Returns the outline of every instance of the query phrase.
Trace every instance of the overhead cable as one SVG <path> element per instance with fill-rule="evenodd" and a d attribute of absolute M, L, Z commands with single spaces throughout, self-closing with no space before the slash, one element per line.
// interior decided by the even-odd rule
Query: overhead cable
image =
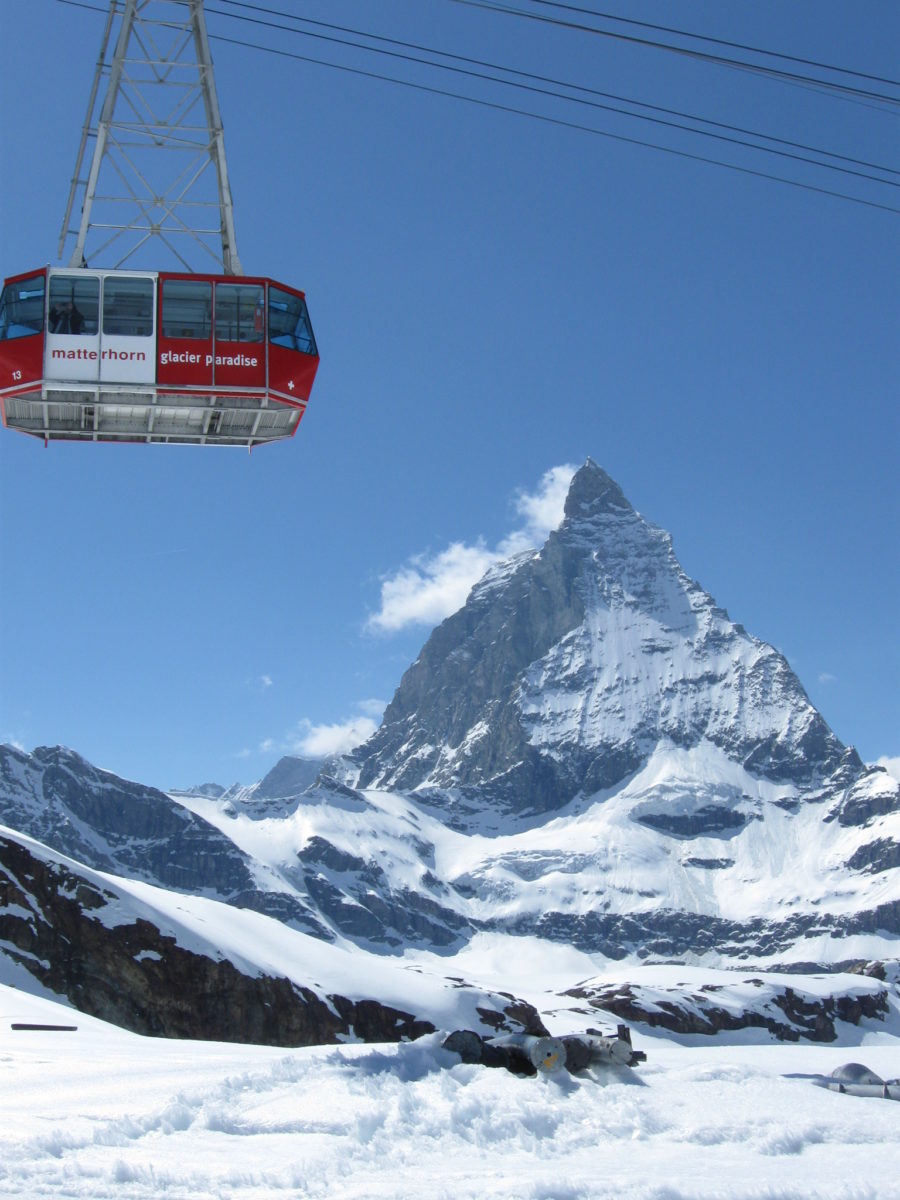
<path fill-rule="evenodd" d="M 748 130 L 584 87 L 565 83 L 529 73 L 407 42 L 387 38 L 300 17 L 243 0 L 217 0 L 223 3 L 338 31 L 399 47 L 402 50 L 386 50 L 323 33 L 311 33 L 271 21 L 209 7 L 207 11 L 252 24 L 309 37 L 365 51 L 576 104 L 712 139 L 894 187 L 900 186 L 897 182 L 831 162 L 823 162 L 789 150 L 763 145 L 713 130 L 693 128 L 680 122 L 625 109 L 593 100 L 549 90 L 537 84 L 546 83 L 595 96 L 602 96 L 646 108 L 770 141 L 886 173 L 900 176 L 900 171 Z M 528 83 L 486 75 L 471 68 L 423 59 L 405 50 L 435 55 L 532 80 Z"/>
<path fill-rule="evenodd" d="M 535 80 L 536 84 L 525 84 L 442 63 L 339 38 L 208 7 L 206 11 L 269 28 L 446 71 L 598 109 L 730 143 L 745 149 L 753 149 L 896 188 L 896 182 L 860 171 L 732 137 L 600 103 L 536 86 L 539 81 L 591 95 L 608 95 L 579 85 L 567 84 L 458 55 L 300 17 L 240 0 L 217 0 L 223 3 L 338 31 L 384 43 Z M 209 34 L 214 40 L 436 95 L 621 142 L 712 165 L 892 213 L 900 213 L 900 209 L 887 204 L 731 162 L 564 119 L 414 81 L 222 35 Z M 619 97 L 610 97 L 626 103 L 663 112 L 805 150 L 892 175 L 900 175 L 894 169 L 717 122 Z M 99 12 L 108 11 L 85 0 L 57 0 L 63 4 Z M 475 7 L 495 7 L 478 3 Z"/>
<path fill-rule="evenodd" d="M 539 4 L 546 8 L 565 10 L 610 21 L 672 34 L 688 39 L 719 45 L 785 61 L 847 75 L 900 88 L 900 81 L 848 68 L 733 41 L 621 16 L 555 0 L 530 0 L 535 4 Z"/>
<path fill-rule="evenodd" d="M 744 174 L 768 180 L 895 214 L 900 214 L 900 208 L 735 164 L 635 138 L 598 129 L 567 120 L 465 95 L 447 90 L 341 64 L 326 62 L 317 58 L 271 47 L 249 43 L 222 35 L 209 35 L 216 41 L 262 51 L 281 57 L 323 66 L 346 73 L 390 83 L 423 92 L 463 101 L 474 105 L 521 116 L 534 120 L 620 142 L 652 149 L 678 157 L 720 167 Z"/>
<path fill-rule="evenodd" d="M 574 21 L 551 17 L 494 0 L 453 0 L 454 3 L 527 19 L 549 25 L 561 27 L 673 53 L 695 59 L 791 82 L 800 83 L 852 97 L 878 101 L 892 105 L 900 105 L 900 97 L 796 72 L 705 52 L 674 44 L 600 28 Z M 848 70 L 848 74 L 865 77 Z M 893 86 L 900 86 L 889 80 Z M 842 68 L 825 68 L 830 70 Z"/>

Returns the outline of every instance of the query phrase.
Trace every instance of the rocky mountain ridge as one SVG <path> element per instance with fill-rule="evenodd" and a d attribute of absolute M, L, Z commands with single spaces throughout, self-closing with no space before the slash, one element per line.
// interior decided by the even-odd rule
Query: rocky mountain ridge
<path fill-rule="evenodd" d="M 414 999 L 416 989 L 392 980 L 366 978 L 366 973 L 335 969 L 327 956 L 334 951 L 302 934 L 281 930 L 276 964 L 254 949 L 272 919 L 244 910 L 242 916 L 219 902 L 191 900 L 173 904 L 166 890 L 137 886 L 92 871 L 28 839 L 0 832 L 0 965 L 4 982 L 37 987 L 49 995 L 64 997 L 78 1010 L 147 1035 L 279 1045 L 308 1045 L 348 1040 L 395 1041 L 435 1031 L 433 1022 L 385 999 L 385 990 Z M 472 1025 L 487 1031 L 546 1033 L 537 1011 L 512 996 L 456 981 Z M 228 933 L 231 924 L 244 934 L 243 940 Z"/>

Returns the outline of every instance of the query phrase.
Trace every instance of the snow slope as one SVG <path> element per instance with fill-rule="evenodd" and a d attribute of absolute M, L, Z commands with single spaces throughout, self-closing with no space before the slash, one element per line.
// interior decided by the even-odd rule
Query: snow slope
<path fill-rule="evenodd" d="M 637 1038 L 649 1060 L 633 1073 L 527 1078 L 465 1064 L 440 1049 L 438 1035 L 407 1044 L 310 1048 L 301 1051 L 141 1038 L 7 987 L 0 988 L 0 1200 L 268 1200 L 281 1195 L 297 1200 L 665 1200 L 895 1200 L 900 1194 L 900 1104 L 839 1095 L 792 1076 L 829 1072 L 853 1058 L 886 1077 L 900 1076 L 900 1042 L 868 1041 L 853 1049 L 810 1047 L 679 1046 L 661 1039 Z M 78 1024 L 75 1033 L 12 1031 L 12 1022 Z"/>
<path fill-rule="evenodd" d="M 14 888 L 4 889 L 0 923 L 9 940 L 0 935 L 0 984 L 10 984 L 48 999 L 65 999 L 51 990 L 61 977 L 35 959 L 70 956 L 69 974 L 97 980 L 89 990 L 69 994 L 73 1005 L 128 1023 L 140 1011 L 154 1012 L 151 991 L 165 985 L 180 999 L 205 964 L 229 963 L 243 979 L 286 980 L 315 997 L 335 1013 L 340 1000 L 370 1002 L 423 1018 L 433 1027 L 483 1029 L 488 1033 L 495 1020 L 501 1022 L 512 997 L 448 978 L 442 960 L 435 955 L 430 963 L 372 954 L 346 941 L 329 942 L 296 930 L 265 914 L 201 896 L 184 895 L 137 880 L 91 870 L 29 838 L 0 826 L 0 842 L 20 848 Z M 216 1008 L 222 1007 L 230 974 L 212 980 L 198 999 Z M 49 890 L 81 904 L 80 922 L 45 902 Z M 23 929 L 51 926 L 56 921 L 55 943 L 22 936 Z M 313 1037 L 286 1037 L 283 1023 L 266 1040 L 280 1040 L 281 1044 L 301 1044 Z M 116 1007 L 121 989 L 132 993 L 137 1009 Z M 160 1026 L 130 1025 L 154 1033 Z M 252 1003 L 270 1003 L 257 993 Z M 350 1030 L 340 1037 L 353 1040 L 352 1021 Z M 324 1034 L 314 1040 L 335 1041 Z M 522 1027 L 514 1020 L 508 1029 Z"/>
<path fill-rule="evenodd" d="M 358 792 L 321 786 L 302 796 L 292 814 L 256 820 L 206 797 L 178 796 L 179 801 L 227 836 L 256 867 L 260 883 L 269 893 L 279 887 L 306 903 L 311 892 L 334 932 L 373 949 L 397 951 L 408 945 L 456 948 L 480 929 L 535 934 L 618 958 L 704 955 L 710 964 L 748 958 L 835 963 L 852 958 L 896 958 L 900 941 L 889 920 L 869 920 L 862 913 L 889 913 L 900 904 L 900 870 L 847 869 L 868 848 L 900 841 L 900 809 L 877 812 L 864 822 L 848 824 L 837 818 L 834 794 L 803 796 L 796 787 L 757 777 L 709 742 L 686 749 L 662 742 L 625 785 L 579 799 L 530 827 L 519 820 L 501 821 L 491 835 L 458 828 L 414 795 L 370 789 Z M 389 929 L 370 918 L 376 894 L 383 906 L 426 906 L 432 925 L 426 930 Z M 881 781 L 893 797 L 894 784 L 884 772 L 875 772 L 847 792 L 876 798 Z"/>

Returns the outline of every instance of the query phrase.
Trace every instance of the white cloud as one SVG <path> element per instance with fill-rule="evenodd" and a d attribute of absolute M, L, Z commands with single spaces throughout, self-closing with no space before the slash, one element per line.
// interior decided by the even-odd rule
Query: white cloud
<path fill-rule="evenodd" d="M 261 674 L 249 676 L 244 679 L 243 686 L 249 691 L 256 694 L 266 691 L 274 686 L 274 679 L 269 673 L 262 673 Z"/>
<path fill-rule="evenodd" d="M 532 541 L 528 544 L 536 544 L 545 540 L 548 534 L 560 524 L 563 518 L 565 501 L 576 468 L 571 463 L 549 469 L 544 475 L 535 493 L 519 492 L 516 499 L 516 509 L 525 522 L 525 533 Z"/>
<path fill-rule="evenodd" d="M 900 756 L 881 756 L 876 761 L 875 765 L 883 767 L 893 778 L 900 782 Z"/>
<path fill-rule="evenodd" d="M 359 713 L 342 722 L 315 724 L 306 719 L 300 721 L 286 748 L 289 753 L 315 758 L 347 753 L 368 739 L 378 726 L 386 704 L 374 698 L 358 702 Z"/>
<path fill-rule="evenodd" d="M 514 506 L 523 523 L 502 539 L 495 549 L 489 549 L 481 538 L 471 546 L 457 541 L 434 555 L 420 554 L 413 556 L 406 565 L 382 581 L 380 610 L 368 618 L 367 629 L 391 634 L 412 625 L 436 625 L 463 605 L 472 587 L 494 563 L 541 544 L 562 519 L 565 499 L 575 468 L 569 464 L 552 468 L 545 473 L 534 492 L 519 491 Z"/>
<path fill-rule="evenodd" d="M 828 672 L 819 672 L 818 678 L 818 682 L 824 685 L 830 684 L 836 682 L 836 676 Z"/>
<path fill-rule="evenodd" d="M 346 753 L 364 742 L 377 728 L 377 723 L 367 716 L 359 716 L 342 723 L 314 725 L 307 721 L 301 722 L 299 731 L 290 748 L 291 752 L 307 757 L 317 758 Z"/>
<path fill-rule="evenodd" d="M 383 632 L 394 632 L 413 624 L 434 625 L 463 605 L 471 587 L 497 558 L 481 542 L 473 547 L 454 542 L 448 548 L 433 556 L 417 555 L 404 567 L 381 583 L 381 609 L 368 620 L 368 627 Z"/>

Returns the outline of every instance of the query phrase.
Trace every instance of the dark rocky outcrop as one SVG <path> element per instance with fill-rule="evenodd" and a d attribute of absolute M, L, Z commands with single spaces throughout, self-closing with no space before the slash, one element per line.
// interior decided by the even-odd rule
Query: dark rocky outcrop
<path fill-rule="evenodd" d="M 9 958 L 30 973 L 43 987 L 65 998 L 80 1011 L 145 1035 L 293 1046 L 333 1043 L 349 1038 L 370 1041 L 399 1041 L 436 1030 L 426 1015 L 404 1011 L 370 996 L 353 998 L 312 988 L 289 978 L 244 972 L 211 946 L 209 955 L 185 948 L 145 916 L 129 912 L 128 901 L 114 887 L 38 853 L 17 840 L 0 835 L 0 939 Z M 478 992 L 485 1028 L 531 1031 L 542 1027 L 535 1009 L 511 996 Z"/>
<path fill-rule="evenodd" d="M 758 978 L 742 979 L 742 990 L 714 984 L 703 985 L 697 990 L 670 988 L 668 996 L 660 997 L 658 988 L 644 989 L 640 985 L 582 986 L 571 989 L 566 994 L 628 1021 L 666 1030 L 673 1034 L 713 1036 L 721 1032 L 758 1029 L 779 1041 L 834 1042 L 838 1036 L 836 1021 L 859 1025 L 862 1020 L 883 1021 L 889 1010 L 887 988 L 864 987 L 825 997 L 794 987 L 771 987 Z M 748 985 L 760 989 L 760 999 L 751 1004 L 743 996 Z"/>
<path fill-rule="evenodd" d="M 900 811 L 900 785 L 880 767 L 874 767 L 860 773 L 846 789 L 825 820 L 836 819 L 842 827 L 866 827 L 879 817 Z"/>
<path fill-rule="evenodd" d="M 667 813 L 643 813 L 636 818 L 649 827 L 674 836 L 689 838 L 711 836 L 728 836 L 737 832 L 746 825 L 748 818 L 744 813 L 725 806 L 717 805 L 706 805 L 689 814 Z"/>
<path fill-rule="evenodd" d="M 320 774 L 327 765 L 327 759 L 310 759 L 297 756 L 283 756 L 259 783 L 254 790 L 254 802 L 297 798 L 313 785 Z"/>
<path fill-rule="evenodd" d="M 39 747 L 30 754 L 8 745 L 0 745 L 0 822 L 89 867 L 140 880 L 180 892 L 213 896 L 232 904 L 272 915 L 293 927 L 330 940 L 335 936 L 327 924 L 298 897 L 259 888 L 252 869 L 252 861 L 220 830 L 161 791 L 99 769 L 66 747 Z"/>
<path fill-rule="evenodd" d="M 31 755 L 4 744 L 0 749 L 0 821 L 91 867 L 140 879 L 176 890 L 229 896 L 255 885 L 246 858 L 219 830 L 154 788 L 126 780 L 96 767 L 65 747 L 38 747 Z"/>
<path fill-rule="evenodd" d="M 504 924 L 486 921 L 486 927 L 535 936 L 569 944 L 588 953 L 600 953 L 616 961 L 634 955 L 641 959 L 682 960 L 689 955 L 715 951 L 729 958 L 748 959 L 786 952 L 802 938 L 825 935 L 836 939 L 861 933 L 892 933 L 900 932 L 900 901 L 892 901 L 850 914 L 837 914 L 826 911 L 800 912 L 784 918 L 757 917 L 743 921 L 729 920 L 708 914 L 659 907 L 648 911 L 625 914 L 597 910 L 581 913 L 550 911 L 520 917 Z"/>
<path fill-rule="evenodd" d="M 342 934 L 377 948 L 400 948 L 406 945 L 448 947 L 460 944 L 472 931 L 473 923 L 451 907 L 434 899 L 424 889 L 394 888 L 379 863 L 339 849 L 324 838 L 315 836 L 307 844 L 299 857 L 300 875 L 304 889 L 333 927 Z M 433 847 L 421 844 L 418 850 L 423 862 L 433 856 Z M 440 881 L 432 879 L 433 884 L 441 891 Z"/>
<path fill-rule="evenodd" d="M 874 874 L 881 873 L 894 868 L 900 867 L 900 843 L 892 839 L 886 838 L 881 838 L 859 847 L 848 860 L 846 865 L 849 869 Z"/>

